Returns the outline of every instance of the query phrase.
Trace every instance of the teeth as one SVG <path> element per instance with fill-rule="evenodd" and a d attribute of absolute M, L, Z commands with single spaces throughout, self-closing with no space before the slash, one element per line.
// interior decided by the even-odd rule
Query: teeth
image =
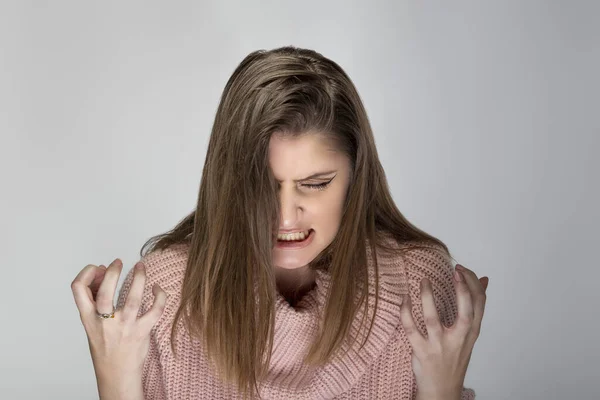
<path fill-rule="evenodd" d="M 288 241 L 297 240 L 303 240 L 309 235 L 309 231 L 305 231 L 307 232 L 301 232 L 289 234 L 278 234 L 278 240 Z"/>

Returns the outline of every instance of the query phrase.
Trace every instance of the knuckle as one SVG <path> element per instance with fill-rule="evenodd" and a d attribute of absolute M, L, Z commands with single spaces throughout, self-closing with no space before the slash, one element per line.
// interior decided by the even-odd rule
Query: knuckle
<path fill-rule="evenodd" d="M 431 340 L 430 346 L 428 346 L 427 352 L 427 356 L 432 358 L 433 363 L 438 363 L 438 362 L 440 355 L 444 353 L 444 349 L 442 343 L 436 340 L 432 341 Z"/>
<path fill-rule="evenodd" d="M 403 327 L 405 332 L 408 336 L 412 336 L 414 334 L 415 330 L 412 326 L 408 326 L 404 325 Z"/>
<path fill-rule="evenodd" d="M 124 308 L 128 313 L 136 313 L 140 308 L 140 304 L 139 300 L 135 299 L 131 299 L 125 303 Z"/>
<path fill-rule="evenodd" d="M 148 334 L 145 329 L 139 328 L 141 329 L 136 330 L 136 331 L 133 337 L 133 341 L 136 343 L 142 342 L 143 341 L 147 338 Z"/>
<path fill-rule="evenodd" d="M 471 325 L 473 321 L 473 317 L 470 315 L 460 315 L 458 319 L 458 323 L 464 326 L 466 326 Z"/>
<path fill-rule="evenodd" d="M 109 310 L 113 305 L 112 300 L 105 297 L 99 297 L 96 302 L 98 309 L 98 311 L 105 310 Z"/>
<path fill-rule="evenodd" d="M 427 335 L 436 334 L 436 337 L 440 332 L 441 334 L 441 326 L 438 324 L 430 326 L 428 326 L 426 328 L 426 332 L 429 334 Z"/>
<path fill-rule="evenodd" d="M 467 282 L 459 282 L 462 283 L 457 285 L 459 293 L 468 293 L 469 291 L 469 289 L 466 283 Z"/>

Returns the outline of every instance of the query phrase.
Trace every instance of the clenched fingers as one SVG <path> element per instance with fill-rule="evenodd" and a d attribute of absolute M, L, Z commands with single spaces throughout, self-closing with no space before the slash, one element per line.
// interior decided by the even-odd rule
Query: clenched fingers
<path fill-rule="evenodd" d="M 82 269 L 71 283 L 71 287 L 76 304 L 82 317 L 96 311 L 96 307 L 90 286 L 101 272 L 99 267 L 95 265 L 89 264 Z"/>
<path fill-rule="evenodd" d="M 403 297 L 403 301 L 401 305 L 401 311 L 400 315 L 402 324 L 405 332 L 413 348 L 420 349 L 425 348 L 426 344 L 426 340 L 421 334 L 417 327 L 412 314 L 412 305 L 409 294 L 405 294 Z"/>
<path fill-rule="evenodd" d="M 439 314 L 435 305 L 433 294 L 432 284 L 428 278 L 423 278 L 420 283 L 422 304 L 424 322 L 426 326 L 428 338 L 439 341 L 443 333 L 443 330 Z"/>
<path fill-rule="evenodd" d="M 462 321 L 463 329 L 467 329 L 475 338 L 479 335 L 485 307 L 486 297 L 484 285 L 474 272 L 458 264 L 456 268 L 463 280 L 457 283 L 457 295 L 458 317 L 459 321 Z"/>
<path fill-rule="evenodd" d="M 136 320 L 141 305 L 146 277 L 145 267 L 142 262 L 138 262 L 135 266 L 133 279 L 122 311 L 123 320 Z"/>
<path fill-rule="evenodd" d="M 98 290 L 104 278 L 106 270 L 106 266 L 103 265 L 99 265 L 97 271 L 96 270 L 96 275 L 93 281 L 90 285 L 89 287 L 92 294 L 92 298 L 95 303 L 98 291 Z"/>
<path fill-rule="evenodd" d="M 152 291 L 154 295 L 154 301 L 150 310 L 141 317 L 138 322 L 142 328 L 145 332 L 149 332 L 161 316 L 166 306 L 167 294 L 157 283 L 152 287 Z"/>
<path fill-rule="evenodd" d="M 110 264 L 106 270 L 104 278 L 98 290 L 98 293 L 96 299 L 96 307 L 98 313 L 111 313 L 113 310 L 114 297 L 120 274 L 123 267 L 121 260 L 117 258 Z"/>

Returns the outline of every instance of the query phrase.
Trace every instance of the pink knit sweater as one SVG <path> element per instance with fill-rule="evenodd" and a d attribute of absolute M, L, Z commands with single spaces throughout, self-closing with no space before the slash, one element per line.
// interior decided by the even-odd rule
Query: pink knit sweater
<path fill-rule="evenodd" d="M 415 399 L 417 389 L 411 364 L 412 349 L 400 321 L 401 295 L 409 292 L 413 306 L 413 316 L 422 333 L 426 333 L 420 298 L 420 280 L 425 276 L 432 282 L 435 300 L 442 322 L 451 326 L 457 313 L 453 276 L 453 266 L 450 260 L 431 250 L 410 249 L 405 256 L 386 257 L 378 252 L 380 275 L 380 298 L 377 315 L 368 341 L 358 354 L 354 349 L 319 369 L 309 369 L 302 363 L 302 359 L 318 326 L 318 312 L 324 308 L 327 290 L 331 283 L 327 272 L 317 271 L 316 286 L 293 307 L 279 294 L 276 304 L 276 324 L 273 353 L 268 377 L 261 387 L 261 398 L 274 400 L 333 399 L 407 399 Z M 144 364 L 143 385 L 146 400 L 221 399 L 237 399 L 242 398 L 233 387 L 222 383 L 208 365 L 206 355 L 198 340 L 189 338 L 181 322 L 178 326 L 177 347 L 179 358 L 175 359 L 170 347 L 170 328 L 181 299 L 180 295 L 187 257 L 187 245 L 179 244 L 162 251 L 155 251 L 143 257 L 147 275 L 142 303 L 139 315 L 143 315 L 151 306 L 153 301 L 152 286 L 157 282 L 169 295 L 164 312 L 152 330 L 149 352 Z M 124 304 L 133 276 L 133 269 L 128 273 L 119 293 L 118 308 Z M 371 308 L 374 303 L 374 270 L 369 268 L 371 280 L 369 302 Z M 463 400 L 476 398 L 473 390 L 464 388 L 462 394 Z M 354 323 L 355 330 L 360 323 L 361 309 Z M 369 266 L 372 267 L 371 255 L 368 250 Z"/>

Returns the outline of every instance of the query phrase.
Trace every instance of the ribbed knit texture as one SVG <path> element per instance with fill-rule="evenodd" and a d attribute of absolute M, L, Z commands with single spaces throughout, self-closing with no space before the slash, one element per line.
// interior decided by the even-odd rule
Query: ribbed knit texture
<path fill-rule="evenodd" d="M 432 283 L 436 307 L 445 326 L 451 326 L 456 318 L 457 310 L 451 260 L 430 249 L 410 249 L 401 256 L 389 256 L 378 252 L 380 299 L 372 331 L 366 344 L 357 354 L 356 345 L 342 357 L 338 356 L 321 368 L 309 369 L 301 361 L 318 329 L 319 314 L 324 312 L 327 291 L 331 284 L 329 274 L 317 270 L 316 286 L 292 308 L 281 294 L 277 296 L 274 345 L 268 378 L 262 384 L 260 394 L 264 400 L 362 399 L 403 400 L 415 399 L 417 389 L 411 364 L 412 348 L 400 321 L 401 294 L 409 293 L 413 304 L 412 310 L 415 321 L 422 334 L 426 334 L 420 296 L 420 280 L 426 276 Z M 153 301 L 152 286 L 157 282 L 169 295 L 165 310 L 151 332 L 149 352 L 144 364 L 143 381 L 145 400 L 224 399 L 241 399 L 241 395 L 231 386 L 223 384 L 210 368 L 199 340 L 190 338 L 180 320 L 176 339 L 178 358 L 174 357 L 170 345 L 170 328 L 181 299 L 180 293 L 186 265 L 188 245 L 179 244 L 162 251 L 155 251 L 142 258 L 146 268 L 146 281 L 139 316 L 149 311 Z M 367 247 L 369 270 L 369 306 L 373 309 L 375 292 L 371 253 Z M 128 272 L 119 294 L 118 307 L 123 306 L 133 278 L 133 269 Z M 475 399 L 474 390 L 463 388 L 462 400 Z M 352 334 L 356 334 L 362 314 L 363 307 L 353 322 Z"/>

